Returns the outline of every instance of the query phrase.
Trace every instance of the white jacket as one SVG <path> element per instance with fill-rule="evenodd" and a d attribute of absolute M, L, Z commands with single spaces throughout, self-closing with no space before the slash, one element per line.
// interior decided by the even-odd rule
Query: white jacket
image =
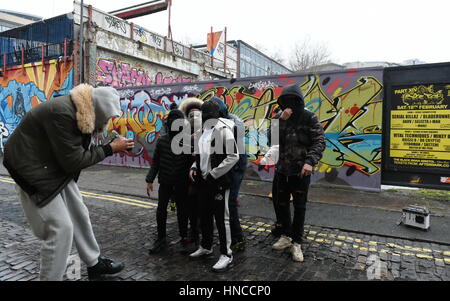
<path fill-rule="evenodd" d="M 219 118 L 219 120 L 214 127 L 213 137 L 217 137 L 217 139 L 222 141 L 224 145 L 229 146 L 233 145 L 233 147 L 227 147 L 227 153 L 225 159 L 216 167 L 206 172 L 206 175 L 209 174 L 215 179 L 217 179 L 221 177 L 231 170 L 235 164 L 239 161 L 239 154 L 235 139 L 233 134 L 234 122 L 231 120 L 223 118 Z M 197 170 L 201 167 L 197 166 L 197 161 L 193 163 L 192 168 L 197 169 Z M 209 157 L 209 161 L 211 161 L 211 157 Z M 210 169 L 211 164 L 208 164 Z"/>

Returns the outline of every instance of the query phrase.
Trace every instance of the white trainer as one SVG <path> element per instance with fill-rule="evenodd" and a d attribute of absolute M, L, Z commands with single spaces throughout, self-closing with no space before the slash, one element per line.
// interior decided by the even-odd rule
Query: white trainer
<path fill-rule="evenodd" d="M 194 258 L 196 258 L 209 255 L 213 253 L 212 248 L 211 250 L 205 249 L 201 246 L 199 246 L 199 248 L 193 253 L 189 255 L 189 257 Z"/>
<path fill-rule="evenodd" d="M 292 246 L 292 239 L 284 235 L 281 235 L 280 239 L 272 246 L 273 249 L 278 250 L 284 250 L 284 249 Z"/>
<path fill-rule="evenodd" d="M 298 262 L 302 262 L 304 261 L 304 257 L 301 249 L 301 245 L 297 243 L 293 243 L 293 244 L 291 248 L 291 252 L 293 261 Z"/>
<path fill-rule="evenodd" d="M 218 261 L 213 267 L 212 269 L 215 271 L 222 271 L 226 270 L 230 267 L 233 260 L 233 256 L 232 255 L 229 257 L 225 255 L 221 255 Z"/>

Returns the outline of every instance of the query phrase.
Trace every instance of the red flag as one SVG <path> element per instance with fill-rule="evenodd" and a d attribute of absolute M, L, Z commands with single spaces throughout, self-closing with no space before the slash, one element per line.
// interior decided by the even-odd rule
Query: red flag
<path fill-rule="evenodd" d="M 213 55 L 216 48 L 220 40 L 222 33 L 222 31 L 218 32 L 207 33 L 207 50 L 209 51 L 210 55 Z"/>

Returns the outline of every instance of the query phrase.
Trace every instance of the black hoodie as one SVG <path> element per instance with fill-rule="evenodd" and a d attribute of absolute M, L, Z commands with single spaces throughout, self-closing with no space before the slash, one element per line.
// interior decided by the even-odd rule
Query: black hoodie
<path fill-rule="evenodd" d="M 152 160 L 151 167 L 146 177 L 146 183 L 152 183 L 158 174 L 158 183 L 168 184 L 187 183 L 188 179 L 189 170 L 194 159 L 191 154 L 175 154 L 171 147 L 173 137 L 179 133 L 179 131 L 171 131 L 172 122 L 177 119 L 184 119 L 184 116 L 182 112 L 178 110 L 170 111 L 166 120 L 167 122 L 167 133 L 158 138 Z"/>
<path fill-rule="evenodd" d="M 277 165 L 277 172 L 287 176 L 295 175 L 299 175 L 305 163 L 315 166 L 322 157 L 323 152 L 325 149 L 325 138 L 323 128 L 320 122 L 314 113 L 312 113 L 304 108 L 305 107 L 302 93 L 298 84 L 295 84 L 284 87 L 281 95 L 278 99 L 278 103 L 282 110 L 290 107 L 294 112 L 288 120 L 280 120 L 279 142 L 280 148 L 280 153 Z M 280 111 L 276 118 L 282 116 Z"/>

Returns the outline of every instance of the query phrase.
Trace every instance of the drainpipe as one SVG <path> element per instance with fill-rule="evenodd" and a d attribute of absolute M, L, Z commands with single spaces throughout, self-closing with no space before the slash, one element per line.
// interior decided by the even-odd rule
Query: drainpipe
<path fill-rule="evenodd" d="M 80 43 L 80 47 L 79 66 L 79 84 L 83 83 L 83 74 L 84 58 L 83 47 L 84 39 L 83 35 L 84 29 L 83 23 L 84 19 L 84 2 L 85 1 L 81 0 L 81 11 L 80 30 L 80 39 L 79 37 Z"/>

